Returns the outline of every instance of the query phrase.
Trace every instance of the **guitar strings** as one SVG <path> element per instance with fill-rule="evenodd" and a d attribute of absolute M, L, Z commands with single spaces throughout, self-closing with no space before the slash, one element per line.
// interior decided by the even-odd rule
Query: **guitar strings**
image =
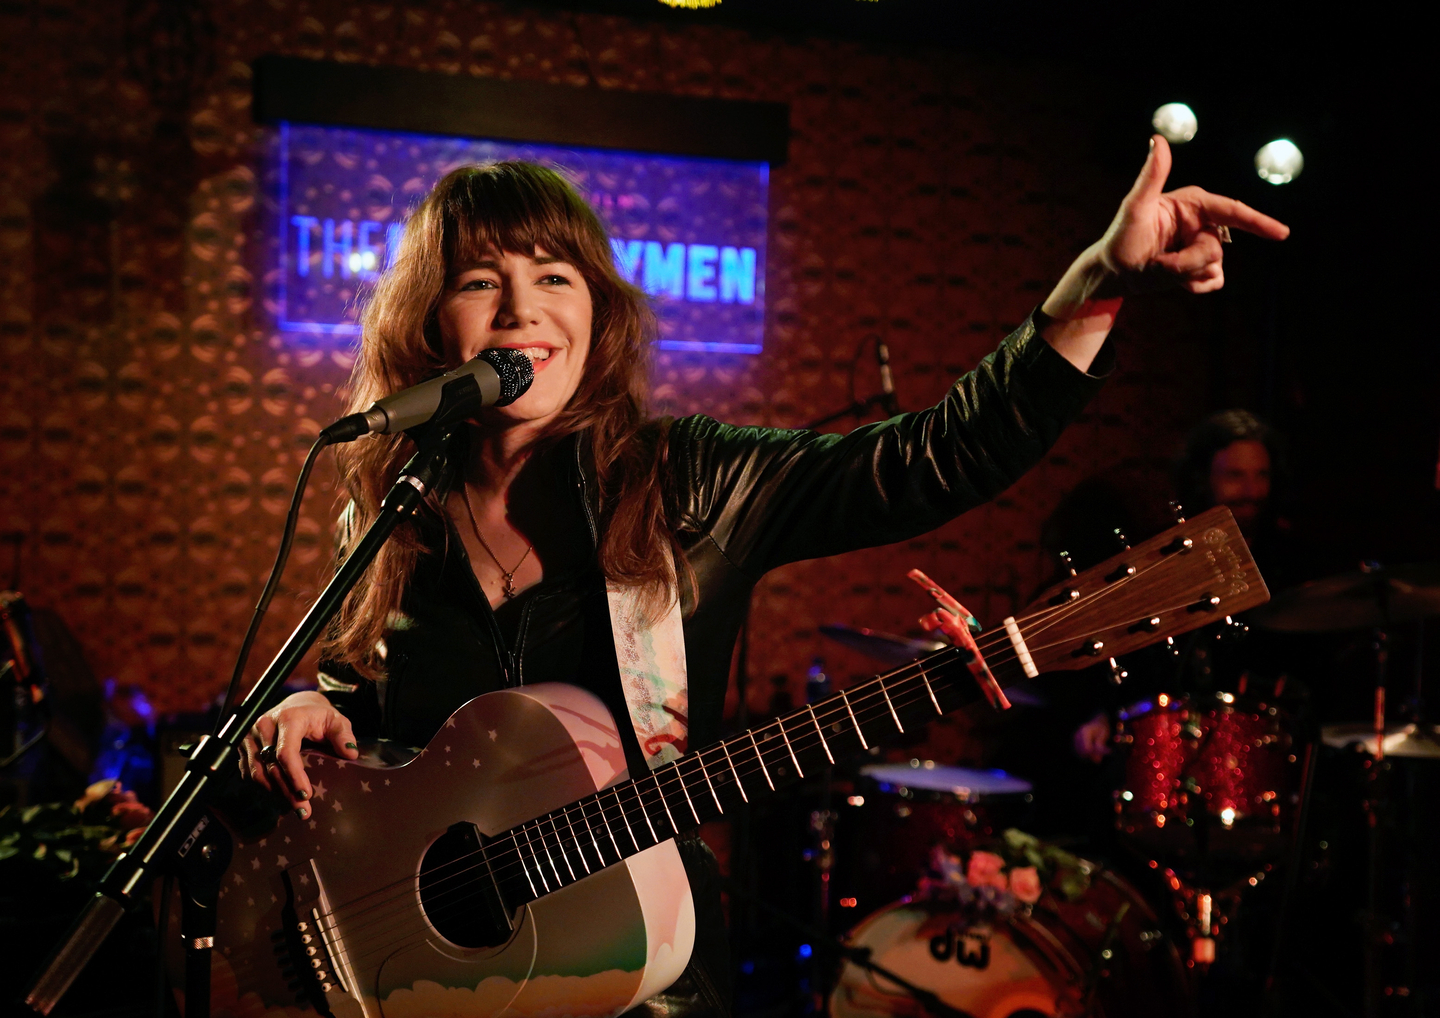
<path fill-rule="evenodd" d="M 595 871 L 589 866 L 584 843 L 586 833 L 590 836 L 592 850 L 604 869 L 616 863 L 606 862 L 603 846 L 590 823 L 590 814 L 586 807 L 592 798 L 595 802 L 598 822 L 604 826 L 606 835 L 612 839 L 612 850 L 622 859 L 624 855 L 613 842 L 614 835 L 606 805 L 597 792 L 578 801 L 525 822 L 508 832 L 511 848 L 502 848 L 502 840 L 493 841 L 478 852 L 468 854 L 426 871 L 426 876 L 443 881 L 456 879 L 467 872 L 488 866 L 497 881 L 510 881 L 519 869 L 535 891 L 539 891 L 530 875 L 531 871 L 542 877 L 542 886 L 549 887 L 549 881 L 544 878 L 544 864 L 548 863 L 559 887 L 568 886 L 551 852 L 551 841 L 573 882 Z M 659 770 L 650 775 L 667 813 L 666 819 L 673 832 L 662 838 L 655 834 L 656 843 L 675 837 L 680 831 L 669 815 L 669 801 L 665 793 L 665 785 L 678 785 L 692 813 L 697 813 L 682 766 L 688 762 L 696 762 L 697 766 L 691 768 L 690 781 L 697 781 L 693 771 L 698 768 L 706 781 L 705 785 L 695 784 L 703 803 L 705 791 L 726 787 L 726 782 L 737 783 L 766 771 L 766 755 L 775 756 L 782 765 L 788 753 L 808 752 L 826 743 L 822 732 L 812 733 L 803 725 L 789 740 L 783 751 L 780 745 L 767 746 L 759 751 L 754 765 L 746 764 L 743 775 L 736 771 L 732 760 L 730 769 L 735 772 L 735 779 L 728 779 L 723 768 L 719 768 L 719 788 L 715 786 L 704 760 L 704 753 L 713 751 L 716 746 L 685 757 L 666 768 L 669 772 L 661 779 Z M 896 683 L 927 675 L 927 667 L 918 663 L 870 680 L 854 689 L 855 696 L 849 698 L 852 710 L 859 702 L 861 711 L 866 714 L 865 723 L 881 722 L 892 707 L 889 701 L 883 706 L 875 699 L 890 700 L 885 689 L 885 683 Z M 1112 593 L 1165 560 L 1161 559 L 1134 576 L 1125 577 L 1078 601 L 1069 601 L 1027 615 L 1022 619 L 1026 624 L 1050 616 L 1048 624 L 1037 631 L 1050 628 L 1064 617 L 1073 614 L 1089 602 L 1105 594 Z M 644 799 L 643 778 L 626 784 L 631 786 L 622 797 L 618 785 L 615 790 L 616 805 L 632 841 L 637 844 L 630 822 L 631 807 L 638 807 L 644 816 L 648 816 L 649 805 Z M 782 736 L 783 724 L 778 720 L 753 733 L 758 743 L 786 742 L 789 732 Z M 330 911 L 326 917 L 337 919 L 342 911 L 348 912 L 365 899 L 396 885 L 410 885 L 412 878 L 403 878 L 390 885 L 376 889 Z M 844 734 L 843 723 L 849 712 L 837 706 L 816 713 L 817 728 L 824 728 L 819 723 L 819 713 L 825 714 L 825 726 L 838 720 L 843 724 L 840 734 Z M 982 640 L 986 648 L 1004 648 L 1010 643 L 1008 635 L 998 630 L 992 637 Z M 993 655 L 992 671 L 1013 664 L 1017 656 L 1013 652 L 1006 656 Z M 375 902 L 356 911 L 349 919 L 398 899 L 393 898 Z M 463 864 L 478 855 L 482 861 L 439 877 L 443 870 Z M 929 697 L 917 694 L 900 700 L 900 706 L 908 707 Z M 524 837 L 532 862 L 526 862 L 517 834 Z M 389 916 L 376 916 L 361 924 L 362 928 Z M 499 866 L 487 850 L 499 848 Z M 579 860 L 585 874 L 574 869 L 572 858 Z M 570 817 L 571 811 L 579 809 L 580 824 Z M 541 852 L 537 852 L 531 842 L 532 828 L 534 840 L 539 841 Z M 954 661 L 941 664 L 930 663 L 930 668 L 954 665 Z M 434 901 L 443 909 L 439 902 L 446 892 L 438 892 Z M 775 733 L 765 734 L 772 725 L 778 727 Z M 547 821 L 551 829 L 548 835 L 543 827 Z M 354 929 L 348 936 L 360 933 L 360 929 Z M 409 899 L 410 895 L 406 893 L 397 897 Z M 653 827 L 647 819 L 647 825 L 653 832 Z M 483 891 L 471 891 L 472 896 Z M 877 688 L 866 691 L 870 685 Z M 653 819 L 660 820 L 658 812 Z M 567 833 L 561 833 L 561 824 Z"/>
<path fill-rule="evenodd" d="M 359 928 L 353 927 L 344 932 L 344 939 L 355 944 L 357 949 L 349 952 L 355 960 L 367 958 L 381 951 L 396 952 L 418 945 L 438 935 L 431 927 L 434 919 L 441 919 L 477 902 L 486 890 L 472 885 L 436 896 L 435 906 L 427 910 L 432 916 L 432 923 L 428 923 L 411 909 L 405 909 L 418 921 L 419 929 L 405 932 L 393 937 L 373 939 L 362 934 L 363 926 L 373 926 L 377 918 L 373 917 Z M 928 702 L 929 696 L 920 689 L 912 689 L 913 696 L 898 692 L 892 699 L 897 710 Z M 867 708 L 862 725 L 881 722 L 889 716 L 889 707 L 881 702 Z M 673 831 L 658 837 L 656 844 L 671 840 L 681 832 Z M 570 842 L 577 853 L 583 844 L 577 837 Z M 760 773 L 757 768 L 748 772 L 746 776 Z M 807 744 L 806 749 L 814 748 L 819 742 Z M 413 904 L 413 895 L 410 899 L 406 904 Z M 607 868 L 617 863 L 606 863 Z M 779 739 L 777 734 L 769 739 Z M 782 752 L 781 747 L 772 747 Z M 471 869 L 480 869 L 478 864 Z"/>

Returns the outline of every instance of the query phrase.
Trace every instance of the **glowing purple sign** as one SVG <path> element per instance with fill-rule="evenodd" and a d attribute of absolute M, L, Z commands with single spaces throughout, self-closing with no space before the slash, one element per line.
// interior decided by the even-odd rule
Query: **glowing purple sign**
<path fill-rule="evenodd" d="M 521 158 L 562 169 L 607 222 L 617 268 L 653 297 L 661 326 L 661 348 L 757 354 L 762 350 L 768 165 L 538 145 L 285 124 L 277 134 L 273 168 L 278 200 L 273 267 L 267 278 L 269 304 L 281 330 L 347 337 L 359 335 L 358 310 L 368 286 L 394 257 L 405 215 L 442 175 L 460 165 Z"/>

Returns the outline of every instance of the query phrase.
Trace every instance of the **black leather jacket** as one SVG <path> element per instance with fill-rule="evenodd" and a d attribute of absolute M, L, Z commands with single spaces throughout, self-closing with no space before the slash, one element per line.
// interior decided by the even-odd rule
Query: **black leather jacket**
<path fill-rule="evenodd" d="M 676 420 L 670 429 L 667 489 L 680 546 L 697 582 L 681 599 L 689 676 L 690 746 L 699 747 L 718 740 L 732 650 L 755 584 L 765 572 L 786 563 L 902 541 L 924 533 L 997 495 L 1039 460 L 1097 390 L 1112 358 L 1107 345 L 1090 374 L 1079 372 L 1039 337 L 1028 319 L 974 370 L 960 379 L 938 405 L 840 435 L 729 426 L 700 415 Z M 625 710 L 617 679 L 595 683 L 593 663 L 603 658 L 615 669 L 599 573 L 548 586 L 528 603 L 509 648 L 470 569 L 457 535 L 437 522 L 430 540 L 438 555 L 423 557 L 406 599 L 407 630 L 390 635 L 383 691 L 332 668 L 333 678 L 355 682 L 355 693 L 346 694 L 332 681 L 326 694 L 351 718 L 358 734 L 382 734 L 417 746 L 426 742 L 450 712 L 486 688 L 471 676 L 477 658 L 507 685 L 569 677 L 583 661 L 586 681 L 621 720 Z M 697 915 L 697 942 L 683 979 L 633 1013 L 660 1015 L 730 1014 L 728 953 L 713 859 L 699 839 L 681 839 L 681 852 L 691 879 Z M 583 434 L 561 442 L 549 455 L 555 469 L 567 471 L 577 514 L 596 538 L 597 500 Z M 631 747 L 632 772 L 639 763 L 638 747 Z"/>

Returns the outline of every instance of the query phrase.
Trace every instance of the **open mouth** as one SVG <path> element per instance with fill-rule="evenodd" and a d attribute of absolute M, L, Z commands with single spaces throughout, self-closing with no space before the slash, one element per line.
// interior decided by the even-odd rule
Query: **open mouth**
<path fill-rule="evenodd" d="M 539 365 L 549 360 L 554 352 L 552 348 L 538 346 L 519 348 L 521 352 L 527 356 L 531 361 L 533 365 Z"/>

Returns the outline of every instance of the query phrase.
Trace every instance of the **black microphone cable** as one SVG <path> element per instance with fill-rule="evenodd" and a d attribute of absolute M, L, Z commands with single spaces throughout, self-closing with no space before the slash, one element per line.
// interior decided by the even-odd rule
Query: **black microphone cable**
<path fill-rule="evenodd" d="M 323 430 L 310 448 L 299 473 L 286 519 L 276 558 L 256 606 L 248 629 L 241 646 L 221 709 L 212 734 L 217 735 L 231 714 L 238 696 L 248 658 L 268 608 L 276 592 L 292 547 L 304 495 L 314 466 L 320 452 L 332 442 Z"/>

